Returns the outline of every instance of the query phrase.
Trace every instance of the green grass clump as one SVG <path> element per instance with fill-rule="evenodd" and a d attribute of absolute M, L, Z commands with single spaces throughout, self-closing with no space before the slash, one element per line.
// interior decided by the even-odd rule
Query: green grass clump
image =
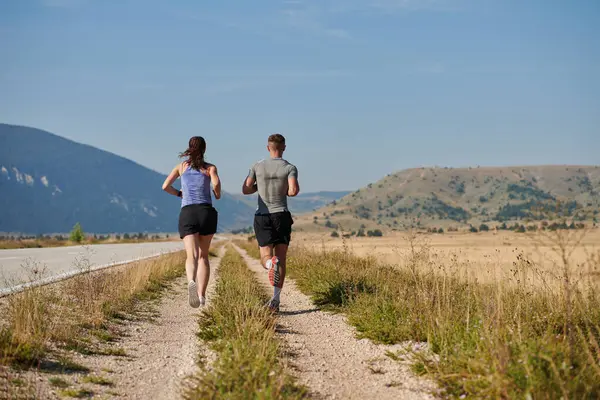
<path fill-rule="evenodd" d="M 296 385 L 278 360 L 279 350 L 278 343 L 275 337 L 275 318 L 265 307 L 267 300 L 265 293 L 238 253 L 234 249 L 229 249 L 221 262 L 215 296 L 207 310 L 201 316 L 198 337 L 208 342 L 217 355 L 217 359 L 210 368 L 203 368 L 201 372 L 191 380 L 184 397 L 190 399 L 220 398 L 225 399 L 296 399 L 305 397 L 306 393 L 304 389 Z"/>
<path fill-rule="evenodd" d="M 64 356 L 59 356 L 57 362 L 58 360 L 58 366 L 63 373 L 72 373 L 76 372 L 89 373 L 91 369 L 74 361 L 69 358 Z"/>
<path fill-rule="evenodd" d="M 77 398 L 90 398 L 94 396 L 94 392 L 90 390 L 86 389 L 67 389 L 59 391 L 59 394 L 64 397 Z"/>
<path fill-rule="evenodd" d="M 417 374 L 427 374 L 437 379 L 448 395 L 482 398 L 596 398 L 600 393 L 600 299 L 597 285 L 581 286 L 577 283 L 565 272 L 556 284 L 537 288 L 520 281 L 515 285 L 500 281 L 493 284 L 484 284 L 466 280 L 436 261 L 417 253 L 408 258 L 405 265 L 389 266 L 378 264 L 375 259 L 357 257 L 342 251 L 318 252 L 298 249 L 288 261 L 288 274 L 303 292 L 311 296 L 315 303 L 346 314 L 361 336 L 379 343 L 393 344 L 408 341 L 426 342 L 436 358 L 424 352 L 415 353 L 413 369 Z M 520 259 L 515 262 L 515 270 L 520 270 L 527 261 Z"/>
<path fill-rule="evenodd" d="M 0 364 L 17 366 L 20 367 L 29 367 L 36 364 L 47 352 L 46 345 L 42 341 L 38 340 L 25 341 L 17 337 L 13 333 L 13 329 L 9 327 L 0 328 Z"/>
<path fill-rule="evenodd" d="M 128 355 L 126 351 L 122 348 L 116 347 L 112 347 L 104 349 L 98 353 L 102 355 L 121 357 L 127 357 Z"/>
<path fill-rule="evenodd" d="M 87 376 L 83 377 L 82 381 L 86 383 L 90 383 L 103 386 L 110 386 L 110 387 L 114 386 L 114 383 L 108 379 L 101 376 Z"/>
<path fill-rule="evenodd" d="M 70 385 L 67 381 L 59 377 L 52 377 L 48 379 L 49 382 L 52 387 L 64 389 L 69 387 Z"/>

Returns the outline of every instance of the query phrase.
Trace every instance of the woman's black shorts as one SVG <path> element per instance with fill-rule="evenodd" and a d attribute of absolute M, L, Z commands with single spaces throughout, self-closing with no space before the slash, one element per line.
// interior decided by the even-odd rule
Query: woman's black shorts
<path fill-rule="evenodd" d="M 179 234 L 182 239 L 186 236 L 191 234 L 210 235 L 215 234 L 217 230 L 218 218 L 218 212 L 211 204 L 193 204 L 182 207 L 179 216 Z"/>

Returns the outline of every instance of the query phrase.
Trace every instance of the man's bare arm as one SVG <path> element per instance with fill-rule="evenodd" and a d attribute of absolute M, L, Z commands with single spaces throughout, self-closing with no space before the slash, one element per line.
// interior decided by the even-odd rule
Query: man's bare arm
<path fill-rule="evenodd" d="M 242 189 L 242 193 L 245 195 L 250 195 L 256 193 L 258 189 L 254 178 L 250 176 L 248 176 L 245 180 Z"/>
<path fill-rule="evenodd" d="M 288 196 L 290 197 L 294 197 L 298 195 L 300 191 L 300 188 L 298 180 L 296 177 L 289 177 L 288 180 Z"/>

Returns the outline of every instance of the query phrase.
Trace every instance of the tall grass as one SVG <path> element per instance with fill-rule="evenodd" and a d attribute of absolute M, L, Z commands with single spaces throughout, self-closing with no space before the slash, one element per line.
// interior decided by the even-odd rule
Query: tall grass
<path fill-rule="evenodd" d="M 266 294 L 239 254 L 234 250 L 229 248 L 220 265 L 215 297 L 200 319 L 199 337 L 210 344 L 217 357 L 212 365 L 202 365 L 200 373 L 192 378 L 184 396 L 187 400 L 204 399 L 295 399 L 305 397 L 305 391 L 294 383 L 278 359 L 280 351 L 275 334 L 275 318 L 264 306 L 267 301 Z"/>
<path fill-rule="evenodd" d="M 573 266 L 569 260 L 569 247 L 578 243 L 558 232 L 552 248 L 560 255 L 561 263 L 553 275 L 544 276 L 544 285 L 533 283 L 534 263 L 521 255 L 515 261 L 512 282 L 498 281 L 493 284 L 484 284 L 462 276 L 455 267 L 458 260 L 439 260 L 431 258 L 427 247 L 412 242 L 404 264 L 398 265 L 380 265 L 375 258 L 357 257 L 346 251 L 314 251 L 297 248 L 288 262 L 288 272 L 303 292 L 312 296 L 315 303 L 347 314 L 349 322 L 354 325 L 361 336 L 383 343 L 398 343 L 406 341 L 427 342 L 430 353 L 419 352 L 415 358 L 414 371 L 434 376 L 450 396 L 485 398 L 527 398 L 540 399 L 569 398 L 598 398 L 600 390 L 600 299 L 598 295 L 597 274 L 600 257 L 592 254 L 587 265 Z"/>
<path fill-rule="evenodd" d="M 251 239 L 247 240 L 241 240 L 237 239 L 239 240 L 234 240 L 234 242 L 237 246 L 242 248 L 252 257 L 257 258 L 255 259 L 260 259 L 260 249 L 256 240 Z"/>
<path fill-rule="evenodd" d="M 120 317 L 132 311 L 139 300 L 155 298 L 172 278 L 184 275 L 185 254 L 181 252 L 139 262 L 113 269 L 91 272 L 89 261 L 81 260 L 78 266 L 83 273 L 65 281 L 55 284 L 31 288 L 6 298 L 7 305 L 1 310 L 0 339 L 0 364 L 27 367 L 38 365 L 50 349 L 65 347 L 91 353 L 89 336 L 102 338 L 109 336 L 105 331 L 106 324 L 111 318 Z"/>

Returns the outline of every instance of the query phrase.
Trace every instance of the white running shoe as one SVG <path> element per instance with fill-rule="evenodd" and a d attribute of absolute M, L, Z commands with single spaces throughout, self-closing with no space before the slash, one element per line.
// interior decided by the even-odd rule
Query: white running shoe
<path fill-rule="evenodd" d="M 196 282 L 192 281 L 191 280 L 188 284 L 188 297 L 189 303 L 191 307 L 196 308 L 200 307 L 201 303 L 197 290 L 197 286 Z"/>

